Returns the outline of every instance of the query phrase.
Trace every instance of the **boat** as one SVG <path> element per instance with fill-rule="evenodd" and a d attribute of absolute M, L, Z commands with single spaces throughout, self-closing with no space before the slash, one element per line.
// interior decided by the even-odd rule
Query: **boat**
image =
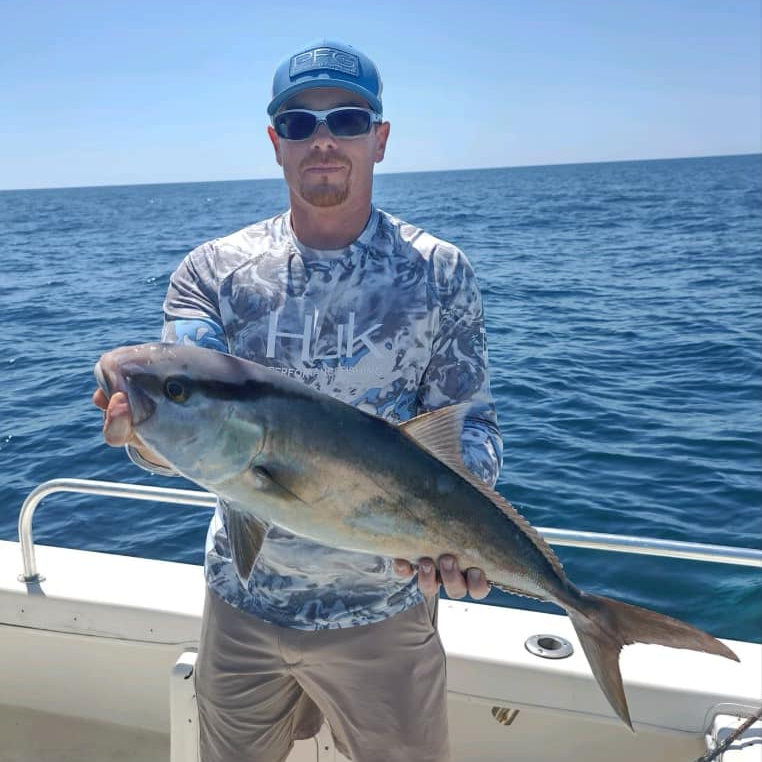
<path fill-rule="evenodd" d="M 198 732 L 193 676 L 205 585 L 201 566 L 34 544 L 33 517 L 42 499 L 63 491 L 213 508 L 215 496 L 198 491 L 66 478 L 45 482 L 30 492 L 19 513 L 19 542 L 0 541 L 0 759 L 4 762 L 197 762 Z M 760 762 L 762 758 L 762 722 L 754 722 L 728 745 L 728 736 L 762 706 L 762 644 L 725 639 L 741 659 L 739 663 L 700 653 L 637 644 L 623 649 L 621 666 L 635 733 L 616 718 L 596 683 L 567 616 L 460 601 L 441 600 L 438 626 L 447 656 L 448 708 L 454 759 L 458 762 L 694 762 L 709 755 L 721 762 Z M 548 529 L 539 530 L 551 544 L 762 567 L 762 551 Z M 296 742 L 287 762 L 343 762 L 325 725 L 315 738 Z"/>

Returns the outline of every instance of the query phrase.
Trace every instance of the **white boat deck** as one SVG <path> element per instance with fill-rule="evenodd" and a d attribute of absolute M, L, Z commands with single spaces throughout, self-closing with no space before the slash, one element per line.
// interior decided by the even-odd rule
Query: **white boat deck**
<path fill-rule="evenodd" d="M 511 727 L 502 726 L 492 719 L 490 708 L 480 703 L 461 702 L 456 699 L 452 704 L 453 743 L 454 759 L 463 762 L 496 762 L 511 759 L 524 762 L 601 762 L 647 760 L 654 762 L 693 762 L 706 751 L 703 736 L 675 737 L 666 732 L 644 731 L 626 736 L 615 726 L 601 727 L 594 723 L 567 719 L 560 721 L 544 713 L 521 711 Z M 0 705 L 0 759 L 4 762 L 167 762 L 170 758 L 170 734 L 166 733 L 23 708 Z M 321 759 L 342 762 L 346 759 L 333 749 L 327 729 L 323 729 L 324 738 L 297 742 L 288 762 L 310 762 Z"/>
<path fill-rule="evenodd" d="M 48 713 L 26 708 L 0 705 L 0 759 L 4 762 L 145 762 L 166 762 L 170 757 L 170 734 L 109 723 Z"/>
<path fill-rule="evenodd" d="M 18 543 L 0 542 L 0 761 L 7 762 L 194 760 L 195 754 L 195 713 L 190 667 L 197 644 L 204 587 L 202 569 L 196 566 L 37 546 L 37 563 L 45 581 L 30 585 L 20 582 L 21 556 Z M 449 706 L 454 759 L 463 762 L 495 762 L 511 758 L 525 762 L 693 762 L 705 752 L 704 732 L 716 712 L 748 714 L 762 704 L 762 645 L 727 641 L 742 659 L 740 665 L 718 657 L 651 646 L 631 646 L 622 653 L 622 673 L 637 733 L 633 734 L 614 717 L 592 676 L 567 617 L 458 602 L 442 602 L 439 625 L 448 658 Z M 576 652 L 567 659 L 549 660 L 531 655 L 523 645 L 528 636 L 548 632 L 572 641 Z M 318 739 L 298 743 L 288 762 L 340 760 L 326 729 Z M 519 711 L 511 725 L 499 724 L 492 715 L 495 706 Z"/>

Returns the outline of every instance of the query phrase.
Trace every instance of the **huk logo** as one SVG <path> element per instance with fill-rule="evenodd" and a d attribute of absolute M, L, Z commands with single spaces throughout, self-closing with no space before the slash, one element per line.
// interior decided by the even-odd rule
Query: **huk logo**
<path fill-rule="evenodd" d="M 279 315 L 277 311 L 270 311 L 266 356 L 270 358 L 276 357 L 276 342 L 278 338 L 301 342 L 301 359 L 307 362 L 320 359 L 338 359 L 344 357 L 350 358 L 364 346 L 374 357 L 382 357 L 380 353 L 369 336 L 383 325 L 379 322 L 360 334 L 356 334 L 355 315 L 353 311 L 348 313 L 348 323 L 337 325 L 336 344 L 336 354 L 318 357 L 311 354 L 313 339 L 318 339 L 318 334 L 315 330 L 317 319 L 317 313 L 310 315 L 305 315 L 303 331 L 299 333 L 278 331 L 278 325 Z"/>

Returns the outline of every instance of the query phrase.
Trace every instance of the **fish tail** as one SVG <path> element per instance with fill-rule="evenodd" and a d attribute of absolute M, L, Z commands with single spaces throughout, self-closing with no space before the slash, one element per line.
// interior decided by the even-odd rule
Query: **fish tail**
<path fill-rule="evenodd" d="M 682 621 L 642 608 L 604 597 L 582 593 L 575 609 L 569 609 L 568 613 L 597 682 L 616 713 L 633 730 L 619 668 L 619 654 L 624 645 L 640 642 L 712 653 L 739 661 L 735 653 L 716 638 Z"/>

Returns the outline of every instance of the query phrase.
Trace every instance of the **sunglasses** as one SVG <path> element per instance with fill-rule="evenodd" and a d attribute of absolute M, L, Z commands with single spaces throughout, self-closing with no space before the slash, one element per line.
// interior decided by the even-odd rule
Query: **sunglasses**
<path fill-rule="evenodd" d="M 272 122 L 276 134 L 283 139 L 294 141 L 301 141 L 310 138 L 321 123 L 326 124 L 332 135 L 338 138 L 354 138 L 368 134 L 373 124 L 381 123 L 382 119 L 381 115 L 372 110 L 358 107 L 338 107 L 326 110 L 290 109 L 274 115 Z"/>

